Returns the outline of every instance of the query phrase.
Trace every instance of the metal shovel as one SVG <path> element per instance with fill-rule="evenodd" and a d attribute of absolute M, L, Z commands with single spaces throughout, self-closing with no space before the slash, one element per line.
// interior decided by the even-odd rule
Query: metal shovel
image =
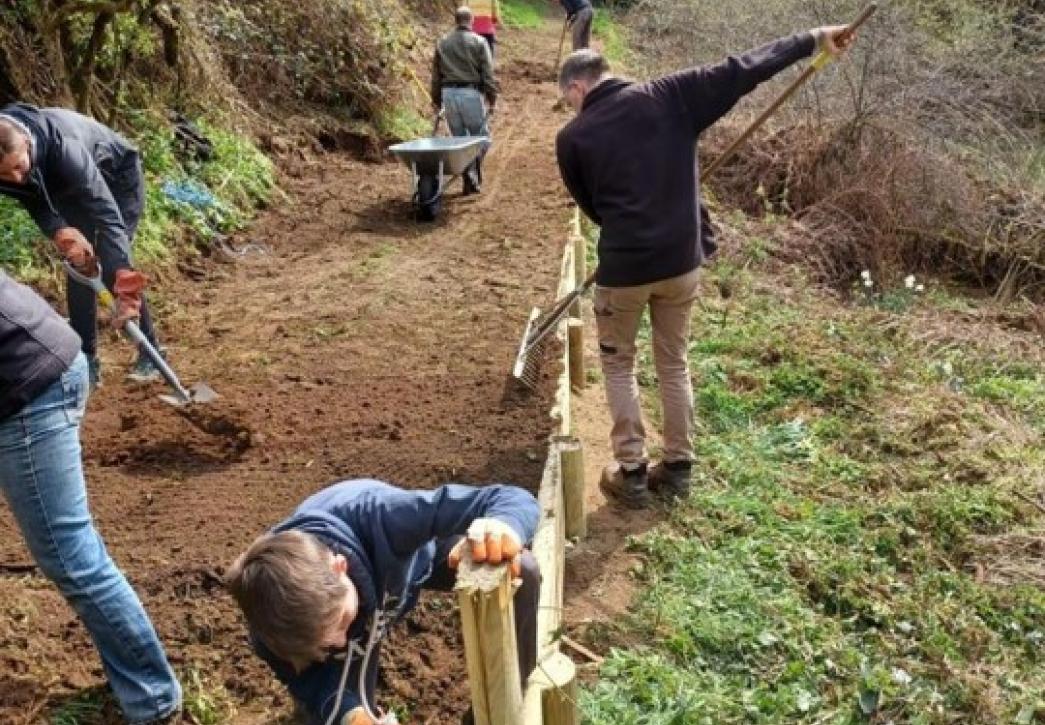
<path fill-rule="evenodd" d="M 181 383 L 177 376 L 160 354 L 144 335 L 135 321 L 129 319 L 121 329 L 148 357 L 174 392 L 174 394 L 162 394 L 158 396 L 163 401 L 176 407 L 180 407 L 194 403 L 209 403 L 220 397 L 207 383 L 197 382 L 187 389 Z M 116 303 L 112 293 L 104 286 L 100 265 L 96 276 L 90 277 L 76 270 L 66 261 L 62 261 L 66 271 L 73 280 L 89 287 L 93 290 L 102 304 L 109 306 L 116 312 Z"/>

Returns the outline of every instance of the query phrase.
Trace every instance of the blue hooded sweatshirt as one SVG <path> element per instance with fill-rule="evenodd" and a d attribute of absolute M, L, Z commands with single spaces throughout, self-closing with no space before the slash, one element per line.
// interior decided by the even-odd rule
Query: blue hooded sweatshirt
<path fill-rule="evenodd" d="M 371 629 L 394 623 L 415 607 L 421 589 L 432 574 L 437 547 L 449 538 L 463 535 L 476 518 L 493 518 L 508 524 L 527 546 L 535 534 L 540 510 L 534 497 L 523 489 L 506 485 L 491 485 L 479 488 L 451 483 L 429 491 L 407 491 L 376 480 L 351 480 L 332 485 L 305 500 L 289 518 L 275 527 L 272 532 L 299 531 L 311 534 L 348 561 L 348 575 L 359 594 L 359 612 L 348 633 L 350 658 L 364 649 Z M 344 666 L 344 656 L 333 656 L 300 672 L 274 656 L 254 637 L 254 647 L 316 723 L 326 722 L 335 703 Z M 358 684 L 362 656 L 352 663 L 336 722 L 348 712 L 362 704 Z M 366 697 L 372 703 L 377 661 L 375 657 L 367 674 Z"/>

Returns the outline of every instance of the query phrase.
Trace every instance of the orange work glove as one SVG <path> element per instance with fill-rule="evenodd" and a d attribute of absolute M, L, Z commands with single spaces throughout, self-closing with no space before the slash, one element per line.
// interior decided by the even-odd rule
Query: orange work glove
<path fill-rule="evenodd" d="M 92 246 L 87 240 L 77 229 L 70 227 L 64 227 L 55 233 L 54 242 L 63 258 L 76 270 L 93 278 L 98 272 L 97 260 Z"/>
<path fill-rule="evenodd" d="M 139 318 L 142 300 L 142 294 L 148 278 L 140 272 L 129 269 L 121 269 L 116 271 L 113 289 L 113 293 L 116 299 L 116 310 L 111 321 L 112 325 L 118 329 L 122 329 L 128 320 Z"/>
<path fill-rule="evenodd" d="M 479 518 L 472 523 L 465 538 L 453 547 L 449 553 L 448 562 L 451 569 L 457 568 L 463 555 L 465 545 L 469 545 L 473 562 L 497 565 L 503 562 L 510 562 L 513 577 L 521 576 L 521 564 L 520 557 L 523 550 L 522 544 L 517 533 L 507 523 L 491 518 Z"/>

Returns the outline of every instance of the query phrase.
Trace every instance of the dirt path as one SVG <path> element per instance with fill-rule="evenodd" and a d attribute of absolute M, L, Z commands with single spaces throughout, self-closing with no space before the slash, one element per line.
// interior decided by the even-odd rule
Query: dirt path
<path fill-rule="evenodd" d="M 537 32 L 507 32 L 501 62 L 506 101 L 494 124 L 495 146 L 487 162 L 487 185 L 480 197 L 461 198 L 457 181 L 442 220 L 426 227 L 411 220 L 407 171 L 394 163 L 367 164 L 336 156 L 322 158 L 285 183 L 289 198 L 259 218 L 247 236 L 269 253 L 247 255 L 234 263 L 205 262 L 165 293 L 158 318 L 178 369 L 186 380 L 207 380 L 224 398 L 194 423 L 155 400 L 157 389 L 135 390 L 117 381 L 129 353 L 110 339 L 103 353 L 110 380 L 92 400 L 83 438 L 92 509 L 114 557 L 136 585 L 179 671 L 198 673 L 208 693 L 225 689 L 242 722 L 270 722 L 287 704 L 281 689 L 245 646 L 244 629 L 218 578 L 227 562 L 256 535 L 288 513 L 303 497 L 333 480 L 374 476 L 410 487 L 428 487 L 449 479 L 467 482 L 512 481 L 533 488 L 538 480 L 550 425 L 548 396 L 505 397 L 505 381 L 528 308 L 552 296 L 569 208 L 554 165 L 553 134 L 566 117 L 552 111 L 551 61 L 558 38 L 556 25 Z M 100 665 L 79 623 L 46 581 L 36 575 L 6 509 L 0 509 L 0 722 L 36 722 L 67 698 L 102 682 Z M 412 722 L 449 722 L 465 705 L 464 667 L 457 659 L 457 625 L 444 600 L 429 599 L 386 650 L 384 702 L 410 705 Z"/>

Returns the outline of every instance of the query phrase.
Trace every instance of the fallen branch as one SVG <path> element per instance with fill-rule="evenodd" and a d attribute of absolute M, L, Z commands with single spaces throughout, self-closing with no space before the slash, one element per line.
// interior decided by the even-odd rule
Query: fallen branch
<path fill-rule="evenodd" d="M 581 655 L 587 658 L 596 664 L 601 666 L 604 662 L 604 658 L 595 653 L 586 647 L 566 635 L 562 635 L 559 640 L 569 648 Z"/>

